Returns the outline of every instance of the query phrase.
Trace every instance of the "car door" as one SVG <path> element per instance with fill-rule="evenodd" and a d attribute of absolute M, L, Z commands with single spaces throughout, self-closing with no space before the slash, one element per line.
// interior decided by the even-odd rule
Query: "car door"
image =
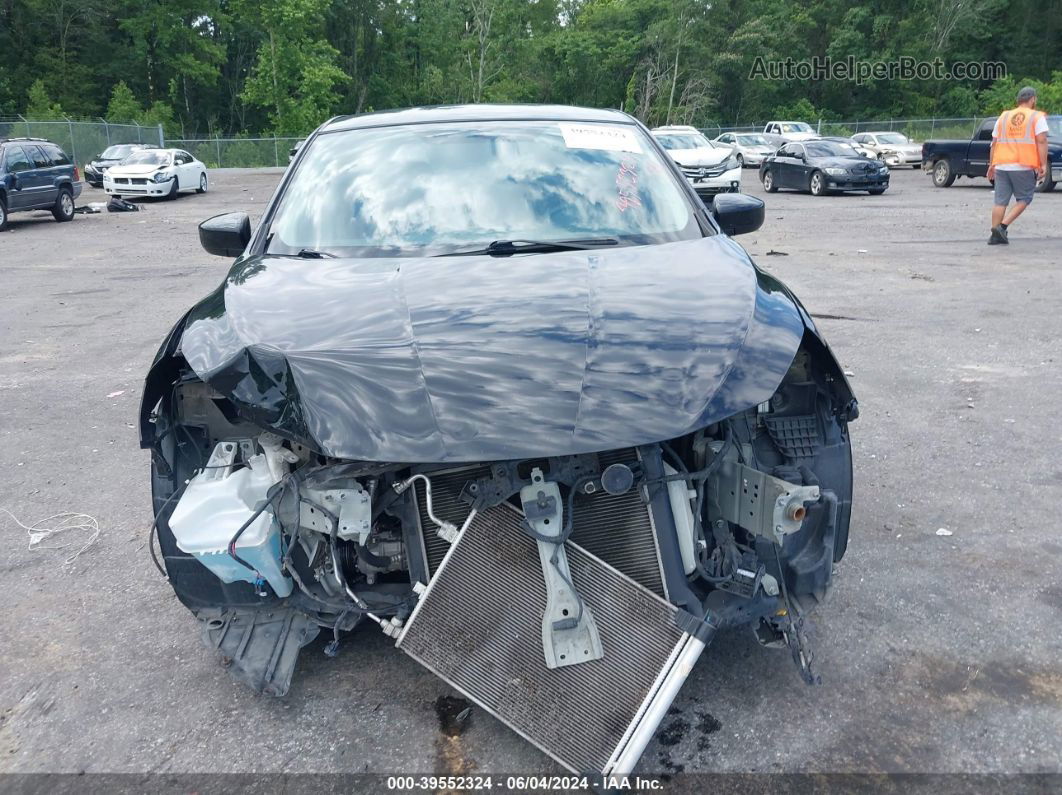
<path fill-rule="evenodd" d="M 33 183 L 33 173 L 35 167 L 29 155 L 17 144 L 8 144 L 6 148 L 6 162 L 5 173 L 9 175 L 6 179 L 8 184 L 8 210 L 23 209 L 34 206 L 34 201 L 36 194 Z"/>
<path fill-rule="evenodd" d="M 53 163 L 42 147 L 36 144 L 24 144 L 23 148 L 34 165 L 31 178 L 32 183 L 36 189 L 33 198 L 33 206 L 40 207 L 48 207 L 54 204 L 58 196 L 58 184 Z"/>
<path fill-rule="evenodd" d="M 990 157 L 991 143 L 993 139 L 993 133 L 997 118 L 991 118 L 984 121 L 969 144 L 967 156 L 967 169 L 966 174 L 970 176 L 986 176 Z"/>
<path fill-rule="evenodd" d="M 809 185 L 810 174 L 813 169 L 808 160 L 809 156 L 804 145 L 799 143 L 794 145 L 794 167 L 792 171 L 792 176 L 793 182 L 791 187 L 802 190 L 807 190 Z"/>
<path fill-rule="evenodd" d="M 197 187 L 199 183 L 199 169 L 191 155 L 184 151 L 179 151 L 175 153 L 175 162 L 179 165 L 180 181 L 180 185 L 182 189 L 186 189 Z"/>
<path fill-rule="evenodd" d="M 789 143 L 782 147 L 776 159 L 776 177 L 779 187 L 795 188 L 800 186 L 798 179 L 802 163 L 796 156 L 803 149 L 799 144 Z"/>

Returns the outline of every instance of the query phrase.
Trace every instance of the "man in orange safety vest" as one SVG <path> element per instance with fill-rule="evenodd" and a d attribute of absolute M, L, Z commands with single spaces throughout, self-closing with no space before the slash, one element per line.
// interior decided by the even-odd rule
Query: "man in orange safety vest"
<path fill-rule="evenodd" d="M 1045 176 L 1048 165 L 1048 126 L 1044 112 L 1035 110 L 1037 98 L 1035 88 L 1025 87 L 1020 90 L 1017 97 L 1017 107 L 1001 114 L 995 125 L 987 178 L 995 181 L 994 205 L 991 216 L 991 234 L 988 245 L 1008 244 L 1008 228 L 1032 200 L 1037 181 Z M 1012 195 L 1016 204 L 1007 210 Z"/>

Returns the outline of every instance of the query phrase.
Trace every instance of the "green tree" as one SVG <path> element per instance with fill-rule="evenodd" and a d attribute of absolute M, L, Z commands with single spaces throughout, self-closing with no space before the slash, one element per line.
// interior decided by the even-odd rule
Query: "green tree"
<path fill-rule="evenodd" d="M 267 109 L 273 132 L 280 135 L 299 135 L 307 133 L 327 118 L 338 100 L 337 86 L 350 79 L 337 65 L 338 51 L 321 37 L 323 30 L 322 16 L 328 0 L 267 0 L 255 4 L 266 35 L 258 50 L 257 58 L 242 95 L 245 102 Z"/>
<path fill-rule="evenodd" d="M 119 81 L 114 87 L 105 114 L 108 121 L 119 122 L 130 122 L 139 120 L 142 113 L 142 108 L 130 89 L 124 81 Z"/>
<path fill-rule="evenodd" d="M 31 120 L 43 121 L 58 120 L 65 118 L 62 108 L 59 103 L 52 100 L 42 79 L 38 79 L 33 82 L 28 92 L 28 101 L 24 115 Z"/>

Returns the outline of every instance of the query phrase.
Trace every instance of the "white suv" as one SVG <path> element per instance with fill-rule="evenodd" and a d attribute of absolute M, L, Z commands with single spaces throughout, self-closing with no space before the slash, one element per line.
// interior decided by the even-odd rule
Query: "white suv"
<path fill-rule="evenodd" d="M 709 141 L 702 133 L 692 126 L 667 126 L 653 129 L 651 133 L 678 165 L 702 200 L 709 200 L 718 193 L 739 192 L 741 179 L 741 162 L 732 148 L 717 145 Z"/>

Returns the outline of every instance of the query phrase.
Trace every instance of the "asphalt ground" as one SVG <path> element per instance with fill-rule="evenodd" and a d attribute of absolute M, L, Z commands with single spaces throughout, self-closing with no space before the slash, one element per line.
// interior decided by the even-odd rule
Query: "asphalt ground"
<path fill-rule="evenodd" d="M 740 240 L 759 263 L 792 286 L 818 320 L 856 388 L 863 416 L 853 425 L 856 489 L 850 549 L 810 630 L 821 686 L 804 686 L 787 652 L 761 649 L 746 631 L 722 635 L 705 653 L 642 761 L 641 772 L 1059 772 L 1062 767 L 1062 595 L 1060 355 L 1062 332 L 1062 193 L 1038 196 L 1003 247 L 986 247 L 991 192 L 984 180 L 936 190 L 920 171 L 902 170 L 884 197 L 768 194 L 764 229 Z M 197 626 L 149 561 L 148 455 L 138 448 L 135 424 L 142 379 L 162 337 L 185 309 L 220 282 L 229 264 L 200 250 L 195 223 L 227 209 L 260 213 L 279 177 L 278 171 L 218 171 L 207 195 L 143 203 L 143 213 L 84 215 L 60 225 L 47 214 L 16 215 L 0 240 L 0 639 L 0 772 L 552 772 L 557 765 L 477 708 L 458 737 L 442 731 L 436 710 L 450 689 L 368 627 L 347 638 L 335 660 L 323 655 L 323 638 L 303 651 L 289 695 L 281 700 L 256 695 L 231 679 L 199 641 Z M 29 548 L 26 525 L 67 510 L 96 518 L 100 537 L 67 565 L 88 534 L 74 530 Z M 744 172 L 746 191 L 764 196 L 753 171 Z M 104 200 L 102 192 L 87 187 L 78 204 Z"/>

